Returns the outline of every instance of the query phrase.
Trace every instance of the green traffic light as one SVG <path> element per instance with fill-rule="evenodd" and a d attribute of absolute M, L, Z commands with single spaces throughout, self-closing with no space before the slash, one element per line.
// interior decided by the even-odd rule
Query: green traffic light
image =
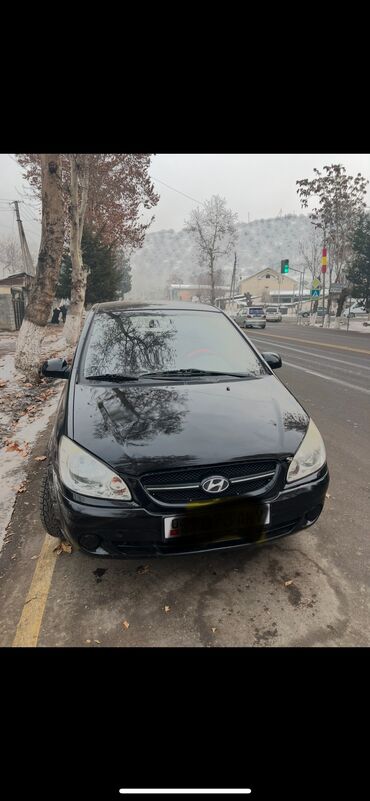
<path fill-rule="evenodd" d="M 284 274 L 288 273 L 289 271 L 289 260 L 286 259 L 281 261 L 281 273 Z"/>

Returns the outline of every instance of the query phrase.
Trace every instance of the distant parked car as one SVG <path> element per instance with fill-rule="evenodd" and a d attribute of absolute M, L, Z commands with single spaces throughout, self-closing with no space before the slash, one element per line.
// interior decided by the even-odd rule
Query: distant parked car
<path fill-rule="evenodd" d="M 263 306 L 251 306 L 237 312 L 234 318 L 235 321 L 240 328 L 266 328 L 266 317 Z"/>
<path fill-rule="evenodd" d="M 305 310 L 303 310 L 298 312 L 298 316 L 305 317 L 303 318 L 308 318 L 310 316 L 310 312 Z"/>
<path fill-rule="evenodd" d="M 278 322 L 282 321 L 282 316 L 277 306 L 270 306 L 265 308 L 266 320 L 268 322 Z"/>
<path fill-rule="evenodd" d="M 351 319 L 352 318 L 359 316 L 363 317 L 369 313 L 366 310 L 363 306 L 361 302 L 357 302 L 355 303 L 354 303 L 348 308 L 343 312 L 343 316 L 347 319 L 349 315 Z"/>

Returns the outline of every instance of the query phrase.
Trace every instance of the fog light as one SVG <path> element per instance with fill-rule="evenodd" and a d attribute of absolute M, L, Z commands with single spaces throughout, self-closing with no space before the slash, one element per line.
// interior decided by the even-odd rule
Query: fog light
<path fill-rule="evenodd" d="M 307 526 L 313 524 L 317 520 L 321 513 L 322 509 L 322 505 L 319 505 L 310 510 L 306 515 Z"/>
<path fill-rule="evenodd" d="M 79 539 L 79 543 L 81 547 L 87 550 L 92 551 L 96 550 L 100 544 L 100 539 L 97 535 L 91 534 L 84 534 Z"/>

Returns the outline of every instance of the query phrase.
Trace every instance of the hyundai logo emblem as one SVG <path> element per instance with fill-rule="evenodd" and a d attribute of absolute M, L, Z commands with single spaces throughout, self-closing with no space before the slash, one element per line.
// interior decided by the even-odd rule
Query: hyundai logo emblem
<path fill-rule="evenodd" d="M 201 486 L 204 491 L 208 493 L 220 493 L 226 490 L 229 486 L 229 481 L 225 478 L 221 476 L 211 476 L 201 482 Z"/>

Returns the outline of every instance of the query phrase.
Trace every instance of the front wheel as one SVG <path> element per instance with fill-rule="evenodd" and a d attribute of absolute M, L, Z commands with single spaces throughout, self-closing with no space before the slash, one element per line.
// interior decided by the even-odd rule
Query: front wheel
<path fill-rule="evenodd" d="M 54 512 L 53 504 L 50 486 L 49 472 L 46 471 L 42 481 L 40 495 L 40 515 L 42 524 L 49 535 L 60 539 L 64 539 L 57 519 Z"/>

